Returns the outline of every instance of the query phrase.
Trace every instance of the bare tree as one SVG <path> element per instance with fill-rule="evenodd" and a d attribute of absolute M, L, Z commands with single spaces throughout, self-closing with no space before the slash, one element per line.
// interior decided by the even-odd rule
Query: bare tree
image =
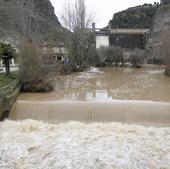
<path fill-rule="evenodd" d="M 104 64 L 112 65 L 114 62 L 115 66 L 118 66 L 119 63 L 123 63 L 123 49 L 119 47 L 113 46 L 109 47 L 105 47 L 103 46 L 98 49 L 98 54 L 100 58 L 100 61 L 106 63 Z"/>
<path fill-rule="evenodd" d="M 144 61 L 146 57 L 146 51 L 142 49 L 136 48 L 134 49 L 130 52 L 130 56 L 129 60 L 131 63 L 133 67 L 140 68 L 143 63 L 144 65 Z"/>
<path fill-rule="evenodd" d="M 165 74 L 169 76 L 170 76 L 170 37 L 169 39 L 170 35 L 170 25 L 166 25 L 162 31 L 161 36 L 162 49 L 164 53 L 166 68 Z"/>
<path fill-rule="evenodd" d="M 35 46 L 35 44 L 27 42 L 26 42 L 22 44 L 21 44 L 19 49 L 20 49 L 20 68 L 20 78 L 21 82 L 28 82 L 37 81 L 43 77 L 43 68 L 42 70 L 40 55 L 41 57 L 41 48 L 39 46 Z"/>
<path fill-rule="evenodd" d="M 62 14 L 62 19 L 65 27 L 71 31 L 74 32 L 81 29 L 83 30 L 89 28 L 91 26 L 93 19 L 93 15 L 87 11 L 86 5 L 84 0 L 76 0 L 74 4 L 70 3 L 66 3 L 64 7 L 64 11 L 65 11 L 63 15 Z"/>
<path fill-rule="evenodd" d="M 76 0 L 74 4 L 68 3 L 65 4 L 64 11 L 65 11 L 62 17 L 63 22 L 67 29 L 68 28 L 70 30 L 69 35 L 67 33 L 67 41 L 65 41 L 65 44 L 67 48 L 72 62 L 76 62 L 83 70 L 83 68 L 86 64 L 88 59 L 88 51 L 89 47 L 91 44 L 91 40 L 89 39 L 90 33 L 89 29 L 88 29 L 92 23 L 92 14 L 88 13 L 87 10 L 84 0 Z"/>

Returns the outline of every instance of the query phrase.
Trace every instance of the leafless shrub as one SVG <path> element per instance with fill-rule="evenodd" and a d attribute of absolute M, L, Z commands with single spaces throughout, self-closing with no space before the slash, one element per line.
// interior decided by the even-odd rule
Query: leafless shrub
<path fill-rule="evenodd" d="M 129 59 L 131 63 L 133 66 L 134 67 L 138 67 L 142 64 L 143 64 L 146 57 L 146 51 L 141 49 L 136 48 L 131 52 L 130 57 Z"/>
<path fill-rule="evenodd" d="M 25 82 L 26 81 L 32 81 L 36 80 L 41 79 L 43 75 L 43 71 L 42 69 L 40 55 L 41 57 L 41 51 L 40 47 L 39 47 L 32 43 L 28 42 L 24 42 L 20 47 L 20 75 L 21 81 Z"/>
<path fill-rule="evenodd" d="M 101 62 L 105 62 L 107 64 L 112 64 L 114 63 L 116 67 L 121 61 L 122 64 L 123 60 L 123 49 L 119 47 L 112 46 L 110 47 L 102 47 L 97 50 L 99 51 L 97 51 L 100 58 L 100 59 Z"/>

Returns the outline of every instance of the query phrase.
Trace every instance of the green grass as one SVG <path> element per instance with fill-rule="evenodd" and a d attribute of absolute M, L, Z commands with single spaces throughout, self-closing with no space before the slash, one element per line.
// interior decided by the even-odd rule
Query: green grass
<path fill-rule="evenodd" d="M 12 74 L 9 76 L 4 75 L 6 74 L 0 74 L 0 88 L 1 88 L 9 84 L 16 79 L 17 79 L 17 75 L 16 74 Z"/>

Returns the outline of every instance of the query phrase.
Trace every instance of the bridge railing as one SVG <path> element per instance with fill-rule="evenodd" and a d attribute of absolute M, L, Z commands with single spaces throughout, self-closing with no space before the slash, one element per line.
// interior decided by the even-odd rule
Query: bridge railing
<path fill-rule="evenodd" d="M 111 34 L 144 34 L 150 31 L 148 30 L 150 29 L 110 29 Z"/>
<path fill-rule="evenodd" d="M 116 29 L 112 28 L 108 29 L 110 28 L 101 29 L 97 28 L 95 30 L 96 35 L 108 35 L 109 33 L 114 34 L 119 34 L 132 35 L 136 35 L 134 34 L 139 35 L 143 35 L 147 33 L 149 33 L 149 29 L 131 29 L 121 28 L 123 29 L 119 28 Z"/>
<path fill-rule="evenodd" d="M 18 90 L 19 86 L 19 82 L 17 79 L 15 80 L 9 84 L 1 88 L 0 89 L 0 96 L 4 98 L 10 98 L 16 95 L 16 91 Z"/>
<path fill-rule="evenodd" d="M 7 111 L 9 112 L 12 106 L 16 99 L 16 98 L 20 91 L 20 87 L 19 82 L 17 79 L 15 80 L 9 84 L 1 88 L 0 89 L 0 96 L 3 100 L 1 111 L 5 111 L 3 112 Z"/>

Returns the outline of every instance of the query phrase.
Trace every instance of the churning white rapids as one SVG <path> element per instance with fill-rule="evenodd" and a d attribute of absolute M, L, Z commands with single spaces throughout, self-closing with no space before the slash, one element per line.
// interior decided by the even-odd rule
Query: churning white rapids
<path fill-rule="evenodd" d="M 170 128 L 160 128 L 146 127 L 134 125 L 129 125 L 117 123 L 110 123 L 106 124 L 102 123 L 96 123 L 88 124 L 76 122 L 70 122 L 53 125 L 41 122 L 30 120 L 24 121 L 7 121 L 0 123 L 0 169 L 170 169 Z"/>

